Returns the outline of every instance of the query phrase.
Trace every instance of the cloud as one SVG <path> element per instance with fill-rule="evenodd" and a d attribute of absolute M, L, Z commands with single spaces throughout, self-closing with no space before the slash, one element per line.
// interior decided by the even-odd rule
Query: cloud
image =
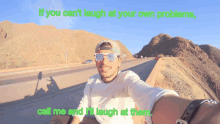
<path fill-rule="evenodd" d="M 26 0 L 25 1 L 22 5 L 25 9 L 26 11 L 27 9 L 33 13 L 33 17 L 31 17 L 29 18 L 36 19 L 37 19 L 40 25 L 52 25 L 59 29 L 67 29 L 74 28 L 76 24 L 77 20 L 77 18 L 75 17 L 66 17 L 62 15 L 62 11 L 64 11 L 63 4 L 61 0 L 38 0 L 34 2 L 33 2 Z M 61 11 L 61 15 L 59 16 L 51 16 L 47 18 L 46 17 L 46 10 L 59 10 Z M 42 9 L 44 8 L 44 16 L 39 16 L 39 8 Z"/>
<path fill-rule="evenodd" d="M 62 16 L 51 16 L 47 18 L 46 17 L 42 17 L 40 20 L 40 24 L 43 25 L 54 25 L 56 28 L 61 29 L 69 29 L 75 26 L 77 19 L 77 18 L 66 17 L 61 15 Z M 61 14 L 62 12 L 63 11 L 65 10 L 61 10 Z"/>

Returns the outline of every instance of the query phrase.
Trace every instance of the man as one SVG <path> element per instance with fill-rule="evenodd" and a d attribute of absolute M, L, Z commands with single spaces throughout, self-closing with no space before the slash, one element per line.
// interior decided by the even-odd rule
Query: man
<path fill-rule="evenodd" d="M 83 119 L 86 113 L 86 108 L 94 108 L 94 113 L 95 119 L 91 119 L 88 123 L 113 124 L 133 124 L 133 121 L 131 113 L 131 109 L 135 107 L 135 102 L 140 110 L 150 110 L 149 115 L 145 116 L 146 124 L 176 124 L 176 120 L 180 118 L 184 112 L 188 105 L 192 100 L 182 99 L 176 92 L 172 90 L 153 87 L 149 85 L 140 79 L 138 75 L 131 71 L 127 71 L 121 72 L 119 69 L 121 62 L 120 53 L 121 55 L 120 49 L 117 43 L 113 41 L 108 40 L 100 42 L 97 46 L 95 50 L 96 66 L 99 73 L 92 76 L 89 79 L 84 90 L 84 95 L 77 109 L 83 108 L 83 115 L 74 115 L 74 119 L 72 124 L 79 124 Z M 197 113 L 193 119 L 192 119 L 190 124 L 211 123 L 215 124 L 220 123 L 219 119 L 220 117 L 220 104 L 215 105 L 210 103 L 203 103 L 200 107 Z M 106 115 L 101 115 L 98 110 L 114 110 L 112 109 L 118 110 L 118 115 L 116 115 L 117 111 L 111 118 L 106 111 Z M 121 115 L 121 110 L 127 110 L 128 110 L 126 115 Z"/>

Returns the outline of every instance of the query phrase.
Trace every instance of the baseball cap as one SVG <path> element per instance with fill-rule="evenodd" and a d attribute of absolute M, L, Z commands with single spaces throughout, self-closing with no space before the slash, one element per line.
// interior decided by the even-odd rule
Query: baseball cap
<path fill-rule="evenodd" d="M 119 55 L 121 55 L 120 47 L 119 46 L 115 41 L 109 40 L 104 40 L 100 42 L 99 42 L 96 47 L 95 52 L 99 52 L 98 51 L 103 49 L 100 49 L 101 44 L 105 42 L 110 43 L 112 47 L 112 48 L 107 49 L 110 50 L 111 50 L 115 52 Z"/>

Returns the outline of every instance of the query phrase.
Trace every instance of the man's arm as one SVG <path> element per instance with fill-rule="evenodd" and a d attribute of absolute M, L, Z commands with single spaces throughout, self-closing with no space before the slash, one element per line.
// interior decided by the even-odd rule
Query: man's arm
<path fill-rule="evenodd" d="M 81 122 L 79 118 L 80 117 L 75 116 L 74 115 L 73 120 L 71 124 L 79 124 Z"/>
<path fill-rule="evenodd" d="M 89 83 L 88 82 L 91 80 L 89 79 L 87 83 L 86 82 L 86 85 L 84 89 L 84 95 L 81 100 L 77 109 L 79 110 L 79 109 L 83 108 L 83 115 L 75 115 L 73 116 L 73 120 L 71 124 L 79 124 L 83 119 L 86 113 L 86 108 L 90 106 L 91 100 L 90 102 L 91 97 L 90 99 L 91 93 L 91 88 Z"/>
<path fill-rule="evenodd" d="M 147 84 L 141 80 L 140 79 L 137 74 L 134 73 L 130 71 L 124 78 L 124 81 L 126 85 L 125 90 L 132 98 L 137 104 L 139 109 L 142 110 L 151 110 L 151 112 L 152 116 L 145 116 L 145 119 L 147 123 L 160 124 L 176 124 L 176 120 L 181 118 L 181 117 L 189 104 L 192 100 L 180 98 L 175 91 L 167 89 L 157 88 L 159 87 L 153 87 Z M 210 124 L 212 119 L 216 122 L 215 118 L 220 118 L 220 112 L 219 107 L 220 109 L 220 103 L 217 105 L 209 103 L 203 103 L 200 107 L 193 119 L 192 118 L 191 124 L 200 124 L 199 121 L 204 120 L 204 118 L 208 119 L 209 119 Z M 213 115 L 214 112 L 218 113 L 218 115 L 212 116 L 208 116 L 210 112 Z M 202 116 L 203 114 L 203 118 L 198 118 Z"/>
<path fill-rule="evenodd" d="M 205 113 L 200 117 L 198 118 L 198 122 L 194 123 L 197 124 L 220 124 L 220 103 L 218 103 L 218 104 L 211 108 Z"/>
<path fill-rule="evenodd" d="M 180 97 L 172 95 L 166 95 L 157 100 L 158 101 L 154 104 L 151 114 L 152 112 L 152 120 L 154 124 L 163 124 L 161 123 L 168 124 L 176 124 L 176 120 L 181 118 L 181 117 L 189 104 L 192 100 L 180 98 Z M 209 116 L 209 114 L 213 113 L 214 111 L 220 113 L 220 110 L 218 109 L 215 110 L 214 108 L 219 108 L 220 104 L 217 105 L 209 103 L 203 103 L 200 107 L 197 113 L 194 117 L 191 122 L 191 124 L 201 124 L 200 122 L 204 121 L 206 118 L 206 122 L 207 120 L 209 124 L 211 124 L 211 119 L 213 120 L 213 116 Z M 216 122 L 212 124 L 217 124 L 217 120 L 214 120 Z M 217 118 L 220 118 L 219 114 Z M 218 123 L 220 123 L 219 121 Z"/>

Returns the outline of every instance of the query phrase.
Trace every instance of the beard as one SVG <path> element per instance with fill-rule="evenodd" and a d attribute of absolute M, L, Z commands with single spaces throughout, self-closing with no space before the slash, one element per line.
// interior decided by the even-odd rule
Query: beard
<path fill-rule="evenodd" d="M 109 78 L 113 76 L 115 74 L 113 73 L 109 73 L 101 72 L 100 74 L 102 78 Z"/>
<path fill-rule="evenodd" d="M 119 68 L 114 71 L 110 70 L 105 72 L 105 71 L 100 70 L 99 74 L 101 75 L 101 78 L 109 78 L 115 75 L 115 74 L 118 75 L 116 74 L 119 70 Z"/>

